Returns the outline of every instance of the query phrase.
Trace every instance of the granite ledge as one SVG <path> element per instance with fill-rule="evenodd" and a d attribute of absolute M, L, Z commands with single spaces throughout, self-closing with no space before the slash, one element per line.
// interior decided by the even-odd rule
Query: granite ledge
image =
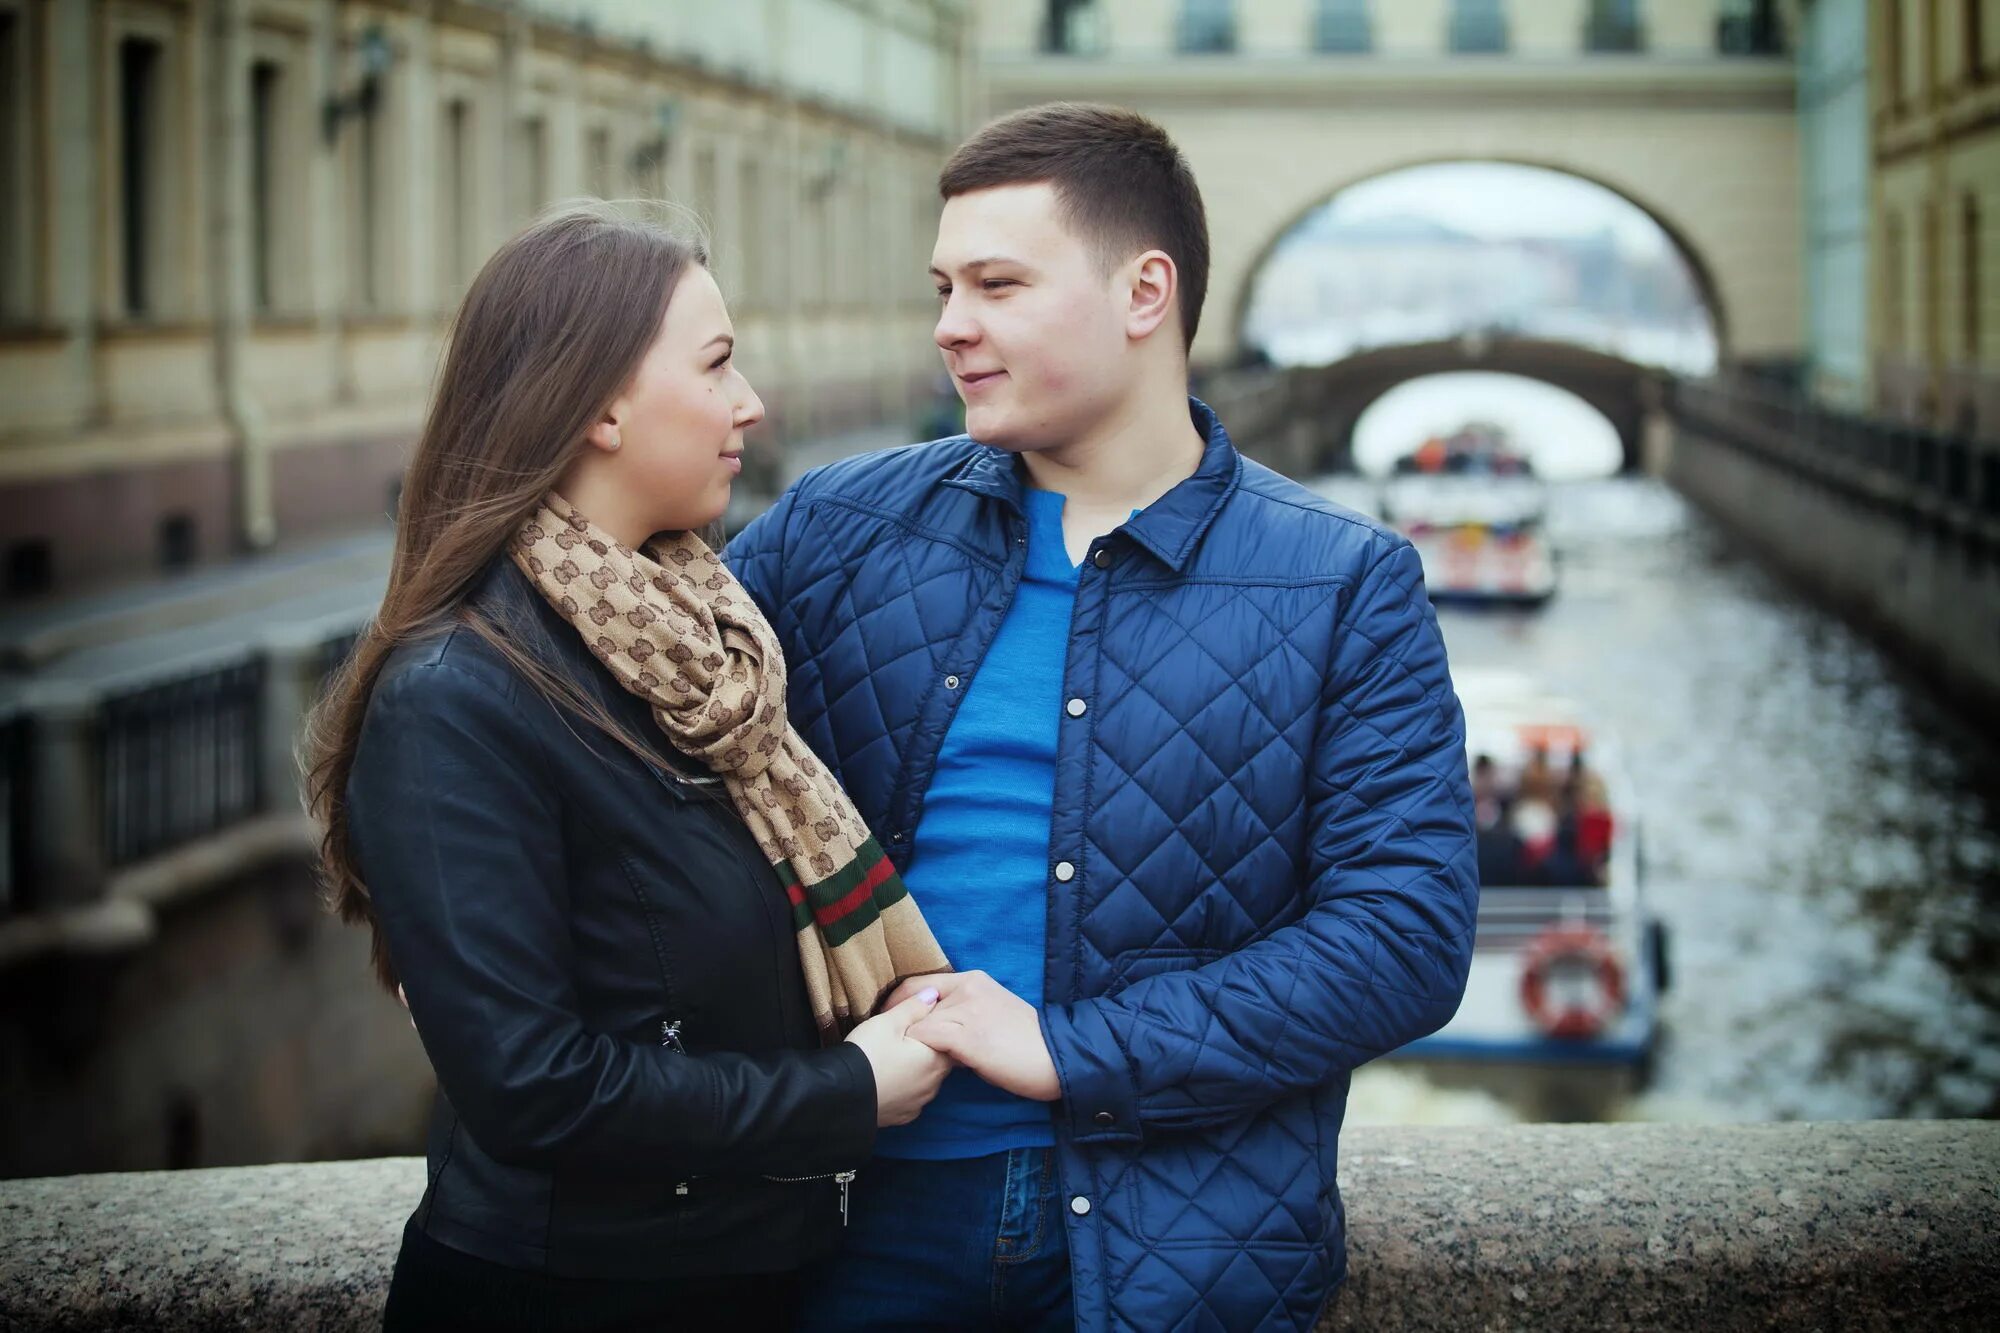
<path fill-rule="evenodd" d="M 1478 1129 L 1357 1127 L 1342 1135 L 1341 1183 L 1349 1222 L 1349 1279 L 1322 1320 L 1322 1329 L 1832 1329 L 1985 1328 L 2000 1295 L 2000 1123 L 1959 1121 L 1739 1126 L 1533 1125 Z M 419 1158 L 0 1181 L 0 1328 L 349 1330 L 376 1328 L 402 1225 L 425 1185 Z"/>

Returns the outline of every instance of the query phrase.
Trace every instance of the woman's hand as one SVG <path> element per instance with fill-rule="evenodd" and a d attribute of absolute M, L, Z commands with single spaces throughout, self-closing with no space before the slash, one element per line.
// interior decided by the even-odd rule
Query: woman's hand
<path fill-rule="evenodd" d="M 877 1089 L 877 1126 L 884 1127 L 910 1123 L 933 1098 L 946 1074 L 952 1069 L 952 1060 L 906 1034 L 911 1025 L 927 1016 L 937 1003 L 938 991 L 928 988 L 858 1025 L 845 1040 L 859 1046 L 871 1064 Z"/>

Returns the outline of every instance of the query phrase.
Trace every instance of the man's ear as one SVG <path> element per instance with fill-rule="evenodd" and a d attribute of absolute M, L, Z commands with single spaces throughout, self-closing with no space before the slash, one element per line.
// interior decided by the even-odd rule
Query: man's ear
<path fill-rule="evenodd" d="M 1136 258 L 1128 267 L 1126 323 L 1128 337 L 1136 341 L 1147 338 L 1174 313 L 1177 305 L 1178 273 L 1173 259 L 1161 250 L 1149 250 Z"/>

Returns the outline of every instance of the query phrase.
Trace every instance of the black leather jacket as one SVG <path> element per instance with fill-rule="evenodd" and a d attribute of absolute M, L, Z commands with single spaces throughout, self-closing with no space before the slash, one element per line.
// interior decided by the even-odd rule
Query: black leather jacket
<path fill-rule="evenodd" d="M 696 762 L 674 755 L 642 702 L 621 689 L 524 577 L 504 558 L 488 571 L 473 596 L 520 643 L 535 643 L 639 738 L 659 738 L 664 764 L 650 768 L 586 721 L 557 711 L 488 644 L 467 627 L 396 651 L 375 686 L 348 789 L 352 845 L 440 1087 L 428 1143 L 429 1184 L 416 1217 L 433 1238 L 481 1258 L 555 1274 L 627 1278 L 783 1271 L 832 1251 L 843 1223 L 845 1180 L 873 1148 L 876 1097 L 871 1067 L 852 1043 L 821 1049 L 808 1008 L 787 903 L 776 875 L 716 785 Z"/>

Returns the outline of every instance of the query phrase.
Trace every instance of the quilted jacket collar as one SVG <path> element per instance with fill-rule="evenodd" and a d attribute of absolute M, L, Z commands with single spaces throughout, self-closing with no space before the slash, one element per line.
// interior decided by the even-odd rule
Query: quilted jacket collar
<path fill-rule="evenodd" d="M 1202 538 L 1237 485 L 1241 470 L 1241 459 L 1215 412 L 1199 399 L 1189 397 L 1191 420 L 1207 441 L 1197 471 L 1118 529 L 1178 573 L 1183 571 Z M 1016 456 L 997 448 L 981 445 L 946 484 L 999 500 L 1018 512 L 1024 512 L 1024 482 Z"/>

